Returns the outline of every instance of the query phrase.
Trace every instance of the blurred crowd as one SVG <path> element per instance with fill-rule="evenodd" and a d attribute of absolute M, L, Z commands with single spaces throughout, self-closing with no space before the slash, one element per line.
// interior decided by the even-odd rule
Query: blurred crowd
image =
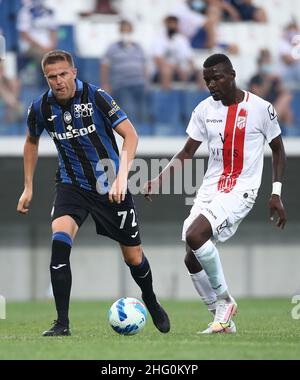
<path fill-rule="evenodd" d="M 217 32 L 217 27 L 220 22 L 245 22 L 268 23 L 268 16 L 265 9 L 256 5 L 254 0 L 183 0 L 170 8 L 169 12 L 162 21 L 162 29 L 160 33 L 153 32 L 153 44 L 150 54 L 134 38 L 134 23 L 119 13 L 118 5 L 121 0 L 96 0 L 93 12 L 81 12 L 80 17 L 85 18 L 95 15 L 110 15 L 116 17 L 116 21 L 119 25 L 119 39 L 109 45 L 104 55 L 99 60 L 99 82 L 102 88 L 109 92 L 126 111 L 132 120 L 138 124 L 143 122 L 147 106 L 147 93 L 150 88 L 157 88 L 164 92 L 191 87 L 199 91 L 205 91 L 201 69 L 195 59 L 197 52 L 202 49 L 212 49 L 234 55 L 239 55 L 239 47 L 233 42 L 223 41 Z M 18 40 L 15 51 L 17 58 L 17 69 L 14 75 L 5 67 L 5 61 L 0 61 L 0 106 L 4 105 L 0 118 L 9 124 L 21 120 L 24 116 L 25 105 L 20 102 L 20 93 L 22 86 L 33 85 L 41 88 L 46 85 L 40 67 L 41 58 L 45 52 L 58 48 L 58 24 L 53 9 L 49 8 L 44 0 L 19 0 L 21 6 L 12 15 Z M 278 57 L 274 57 L 267 48 L 261 50 L 257 58 L 257 71 L 249 81 L 248 86 L 249 90 L 273 103 L 278 113 L 279 120 L 284 126 L 285 134 L 298 134 L 292 108 L 292 92 L 300 88 L 300 61 L 297 49 L 299 45 L 299 28 L 296 20 L 291 20 L 282 32 Z M 2 11 L 8 6 L 8 1 L 0 0 L 0 7 Z M 0 34 L 7 35 L 7 31 L 2 28 L 3 22 L 0 18 Z M 275 68 L 274 59 L 279 59 L 279 68 Z"/>

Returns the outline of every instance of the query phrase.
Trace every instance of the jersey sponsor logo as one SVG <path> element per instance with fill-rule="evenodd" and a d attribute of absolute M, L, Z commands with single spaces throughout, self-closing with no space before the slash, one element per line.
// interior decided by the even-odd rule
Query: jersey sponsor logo
<path fill-rule="evenodd" d="M 51 132 L 50 131 L 50 136 L 52 139 L 63 140 L 70 139 L 82 136 L 93 133 L 96 129 L 95 125 L 93 124 L 90 125 L 90 126 L 79 129 L 73 129 L 72 125 L 67 127 L 68 131 L 63 133 Z"/>
<path fill-rule="evenodd" d="M 238 149 L 234 149 L 233 151 L 230 149 L 224 150 L 224 148 L 211 148 L 210 151 L 212 156 L 217 157 L 231 157 L 233 153 L 233 158 L 238 157 Z"/>
<path fill-rule="evenodd" d="M 86 117 L 91 117 L 94 112 L 92 103 L 83 103 L 79 104 L 74 104 L 74 116 L 75 118 Z"/>
<path fill-rule="evenodd" d="M 51 117 L 47 119 L 47 120 L 51 122 L 52 121 L 58 116 L 56 115 L 51 115 Z"/>
<path fill-rule="evenodd" d="M 70 124 L 72 121 L 72 117 L 69 111 L 65 111 L 63 116 L 64 120 L 67 124 Z"/>
<path fill-rule="evenodd" d="M 110 117 L 114 115 L 119 109 L 120 111 L 120 108 L 113 99 L 111 103 L 111 104 L 113 108 L 108 112 L 108 116 Z"/>
<path fill-rule="evenodd" d="M 221 133 L 219 133 L 219 135 L 223 144 L 224 144 L 226 139 L 227 139 L 228 135 L 228 133 L 226 133 L 226 136 L 224 133 L 224 139 Z"/>
<path fill-rule="evenodd" d="M 271 120 L 275 119 L 277 116 L 277 114 L 273 106 L 270 104 L 267 109 L 268 111 L 269 116 Z"/>
<path fill-rule="evenodd" d="M 206 122 L 207 123 L 221 123 L 224 121 L 221 119 L 208 119 L 207 117 Z"/>

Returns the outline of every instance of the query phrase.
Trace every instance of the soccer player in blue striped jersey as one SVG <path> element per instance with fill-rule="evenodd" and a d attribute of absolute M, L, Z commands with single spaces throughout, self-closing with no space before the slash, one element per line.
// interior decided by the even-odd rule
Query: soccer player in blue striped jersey
<path fill-rule="evenodd" d="M 71 54 L 65 51 L 57 50 L 46 53 L 42 60 L 42 67 L 49 89 L 30 105 L 27 119 L 28 129 L 24 149 L 24 189 L 16 209 L 22 214 L 27 214 L 33 194 L 33 180 L 38 154 L 39 137 L 45 129 L 56 145 L 59 161 L 59 166 L 56 177 L 56 193 L 51 214 L 52 222 L 52 253 L 50 265 L 51 280 L 57 313 L 57 318 L 53 326 L 42 334 L 46 336 L 70 335 L 69 322 L 69 304 L 72 279 L 69 259 L 73 242 L 78 230 L 89 214 L 94 218 L 97 232 L 119 242 L 124 259 L 134 279 L 141 289 L 143 299 L 151 315 L 154 324 L 159 331 L 166 333 L 171 329 L 168 315 L 157 300 L 152 285 L 152 276 L 149 263 L 142 250 L 138 223 L 133 199 L 127 188 L 128 175 L 136 150 L 138 138 L 135 130 L 125 114 L 111 97 L 101 89 L 91 84 L 83 82 L 76 78 L 77 73 Z M 124 138 L 121 154 L 119 153 L 113 131 Z"/>

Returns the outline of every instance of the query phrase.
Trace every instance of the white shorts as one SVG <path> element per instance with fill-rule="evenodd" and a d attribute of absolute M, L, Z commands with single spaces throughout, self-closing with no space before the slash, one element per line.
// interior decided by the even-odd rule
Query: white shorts
<path fill-rule="evenodd" d="M 204 201 L 198 198 L 196 199 L 195 203 L 191 209 L 190 214 L 186 220 L 184 221 L 182 233 L 182 240 L 185 241 L 186 233 L 188 229 L 197 217 L 201 214 L 208 220 L 211 226 L 213 235 L 212 240 L 215 242 L 224 242 L 232 236 L 234 235 L 239 225 L 253 207 L 255 201 L 255 197 L 249 197 L 248 199 L 249 191 L 242 194 L 238 193 L 220 193 L 212 201 Z M 248 198 L 244 198 L 246 193 Z"/>

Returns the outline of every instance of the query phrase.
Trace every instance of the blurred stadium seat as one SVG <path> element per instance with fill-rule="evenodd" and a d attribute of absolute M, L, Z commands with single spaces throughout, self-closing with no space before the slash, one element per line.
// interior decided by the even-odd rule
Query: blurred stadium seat
<path fill-rule="evenodd" d="M 162 21 L 165 16 L 179 0 L 164 2 L 160 0 L 144 0 L 142 8 L 137 0 L 125 0 L 119 1 L 119 16 L 103 15 L 97 15 L 91 18 L 78 18 L 78 11 L 91 11 L 93 7 L 93 0 L 83 2 L 75 0 L 70 10 L 68 0 L 54 0 L 48 3 L 54 7 L 59 25 L 58 32 L 58 48 L 70 51 L 74 56 L 79 78 L 100 86 L 99 69 L 99 62 L 107 46 L 118 38 L 118 22 L 121 17 L 128 17 L 135 25 L 135 37 L 144 48 L 149 57 L 152 49 L 154 34 L 159 34 L 162 29 Z M 229 55 L 237 72 L 237 83 L 242 87 L 246 87 L 249 79 L 256 69 L 256 58 L 259 49 L 267 46 L 276 58 L 282 29 L 292 16 L 297 17 L 297 11 L 294 4 L 294 0 L 255 0 L 256 4 L 264 7 L 268 14 L 269 22 L 265 24 L 236 22 L 222 22 L 217 29 L 218 38 L 225 42 L 234 42 L 240 47 L 240 55 Z M 149 98 L 148 104 L 150 119 L 146 114 L 145 121 L 136 127 L 141 135 L 184 135 L 186 126 L 194 107 L 208 94 L 186 88 L 186 89 L 167 92 L 152 89 Z M 16 29 L 16 16 L 22 0 L 1 1 L 0 26 L 6 38 L 7 50 L 17 52 L 18 35 Z M 43 78 L 40 85 L 29 76 L 30 72 L 34 78 L 35 67 L 31 70 L 26 71 L 25 76 L 19 75 L 25 86 L 21 94 L 21 98 L 26 108 L 32 99 L 44 91 L 37 86 L 43 85 Z M 296 91 L 292 104 L 296 127 L 300 129 L 299 91 Z M 196 51 L 196 66 L 201 67 L 204 59 L 214 51 L 201 49 Z M 20 130 L 15 127 L 8 128 L 9 133 Z M 32 83 L 38 88 L 27 86 Z M 6 127 L 2 126 L 2 135 Z"/>
<path fill-rule="evenodd" d="M 183 122 L 184 126 L 187 126 L 194 108 L 203 100 L 208 97 L 209 93 L 207 91 L 191 90 L 187 90 L 182 92 L 182 102 L 181 107 Z"/>
<path fill-rule="evenodd" d="M 69 53 L 75 54 L 76 52 L 76 47 L 74 35 L 74 26 L 72 25 L 59 25 L 57 33 L 57 49 L 65 50 L 71 52 Z"/>
<path fill-rule="evenodd" d="M 96 58 L 86 58 L 79 57 L 75 58 L 78 71 L 78 77 L 82 80 L 88 82 L 89 82 L 95 85 L 100 86 L 100 72 L 99 70 L 100 60 Z"/>
<path fill-rule="evenodd" d="M 6 41 L 6 47 L 7 51 L 18 51 L 18 33 L 16 27 L 16 20 L 18 11 L 21 5 L 21 0 L 11 0 L 9 1 L 1 1 L 0 22 L 0 29 L 5 37 Z"/>
<path fill-rule="evenodd" d="M 181 113 L 182 95 L 182 90 L 171 90 L 165 91 L 157 89 L 152 91 L 149 96 L 151 117 L 156 135 L 169 136 L 175 136 L 184 134 L 184 129 L 182 125 Z"/>
<path fill-rule="evenodd" d="M 293 92 L 292 109 L 294 113 L 295 119 L 295 123 L 300 131 L 300 111 L 299 113 L 300 107 L 300 90 Z"/>

